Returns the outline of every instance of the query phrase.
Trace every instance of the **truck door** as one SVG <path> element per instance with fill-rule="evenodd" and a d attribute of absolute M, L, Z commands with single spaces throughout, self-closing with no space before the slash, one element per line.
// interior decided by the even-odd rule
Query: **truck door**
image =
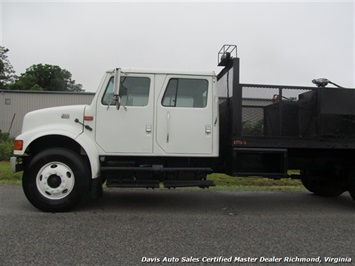
<path fill-rule="evenodd" d="M 153 121 L 154 75 L 146 74 L 122 74 L 121 76 L 119 93 L 121 105 L 119 110 L 116 109 L 116 105 L 113 101 L 113 76 L 106 83 L 106 89 L 97 100 L 96 129 L 96 142 L 105 152 L 109 153 L 142 154 L 147 154 L 152 153 L 153 137 Z"/>
<path fill-rule="evenodd" d="M 168 75 L 161 90 L 156 104 L 157 112 L 157 143 L 164 152 L 168 154 L 184 155 L 205 155 L 212 154 L 213 150 L 213 124 L 212 111 L 213 107 L 212 100 L 212 77 L 202 77 L 178 76 Z"/>

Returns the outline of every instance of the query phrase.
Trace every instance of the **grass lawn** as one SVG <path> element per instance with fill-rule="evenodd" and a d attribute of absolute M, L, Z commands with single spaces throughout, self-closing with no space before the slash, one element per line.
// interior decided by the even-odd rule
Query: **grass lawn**
<path fill-rule="evenodd" d="M 213 180 L 216 185 L 217 186 L 209 188 L 212 190 L 225 190 L 248 191 L 306 191 L 302 184 L 300 180 L 289 179 L 287 178 L 279 180 L 274 180 L 265 178 L 257 177 L 250 177 L 246 178 L 238 177 L 234 177 L 228 176 L 224 174 L 212 174 L 208 176 L 208 179 Z M 22 172 L 17 173 L 13 174 L 10 168 L 10 163 L 7 161 L 0 161 L 0 184 L 21 184 Z"/>
<path fill-rule="evenodd" d="M 300 180 L 285 178 L 279 180 L 275 180 L 261 177 L 234 177 L 228 176 L 224 174 L 213 174 L 209 175 L 208 179 L 213 180 L 216 185 L 215 187 L 211 187 L 210 189 L 215 190 L 226 190 L 249 191 L 306 191 L 302 184 Z"/>
<path fill-rule="evenodd" d="M 10 166 L 10 163 L 7 161 L 0 161 L 0 184 L 21 184 L 21 182 L 22 172 L 16 173 L 17 174 L 12 173 Z"/>

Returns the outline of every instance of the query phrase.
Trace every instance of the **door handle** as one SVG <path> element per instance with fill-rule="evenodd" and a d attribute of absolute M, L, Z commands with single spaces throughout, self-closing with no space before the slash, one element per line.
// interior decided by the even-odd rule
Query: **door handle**
<path fill-rule="evenodd" d="M 170 113 L 168 110 L 167 115 L 167 135 L 166 142 L 169 143 L 170 137 L 169 135 L 170 131 Z"/>
<path fill-rule="evenodd" d="M 211 127 L 212 126 L 208 124 L 206 125 L 205 126 L 205 130 L 206 134 L 211 134 L 212 130 Z"/>
<path fill-rule="evenodd" d="M 145 129 L 147 133 L 151 133 L 152 129 L 152 128 L 151 124 L 146 124 Z"/>

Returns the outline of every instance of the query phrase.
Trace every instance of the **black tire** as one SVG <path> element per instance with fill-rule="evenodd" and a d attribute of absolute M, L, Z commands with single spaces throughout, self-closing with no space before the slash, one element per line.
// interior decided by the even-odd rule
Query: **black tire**
<path fill-rule="evenodd" d="M 315 175 L 309 176 L 307 175 L 302 177 L 301 181 L 305 188 L 309 191 L 317 195 L 324 197 L 337 197 L 341 195 L 342 193 L 346 191 L 346 187 L 344 183 L 341 179 L 334 177 L 323 176 Z"/>
<path fill-rule="evenodd" d="M 347 190 L 348 190 L 351 197 L 355 202 L 355 169 L 351 171 L 350 171 L 347 182 Z"/>
<path fill-rule="evenodd" d="M 76 206 L 85 195 L 89 192 L 90 176 L 89 167 L 83 157 L 71 150 L 63 148 L 50 148 L 37 154 L 31 159 L 24 172 L 23 177 L 22 184 L 25 195 L 32 205 L 41 210 L 47 212 L 64 212 L 69 210 Z"/>

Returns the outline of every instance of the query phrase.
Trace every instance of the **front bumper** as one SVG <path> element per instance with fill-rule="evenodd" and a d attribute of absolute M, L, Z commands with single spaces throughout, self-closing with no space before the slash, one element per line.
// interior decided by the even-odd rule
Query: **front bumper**
<path fill-rule="evenodd" d="M 11 157 L 10 160 L 11 171 L 14 173 L 18 172 L 23 171 L 23 167 L 22 160 L 20 160 L 20 157 Z"/>

